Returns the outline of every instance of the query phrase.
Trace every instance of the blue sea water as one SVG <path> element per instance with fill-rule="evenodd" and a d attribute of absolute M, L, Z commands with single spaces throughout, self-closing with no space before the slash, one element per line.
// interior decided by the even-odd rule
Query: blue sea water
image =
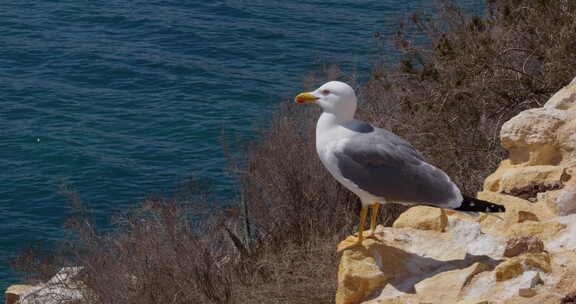
<path fill-rule="evenodd" d="M 174 0 L 2 0 L 0 4 L 0 291 L 19 279 L 8 267 L 8 260 L 30 243 L 39 241 L 50 242 L 63 238 L 62 226 L 67 212 L 64 196 L 58 194 L 58 185 L 69 184 L 99 217 L 103 218 L 136 204 L 147 195 L 173 189 L 190 177 L 212 185 L 215 195 L 222 200 L 232 199 L 237 188 L 233 178 L 226 173 L 227 161 L 221 145 L 221 135 L 243 141 L 254 139 L 254 129 L 266 123 L 278 104 L 299 92 L 304 75 L 318 67 L 320 61 L 337 62 L 366 76 L 377 51 L 376 42 L 372 37 L 374 31 L 390 34 L 399 18 L 415 10 L 427 10 L 434 6 L 431 0 L 346 0 L 336 1 L 302 0 L 297 1 L 263 0 L 178 1 Z M 474 9 L 481 6 L 480 0 L 461 0 L 462 4 Z"/>

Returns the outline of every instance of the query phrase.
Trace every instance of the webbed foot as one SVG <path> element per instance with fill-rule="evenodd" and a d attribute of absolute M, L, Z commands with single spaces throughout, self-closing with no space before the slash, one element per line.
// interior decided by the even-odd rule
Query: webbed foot
<path fill-rule="evenodd" d="M 336 252 L 341 252 L 350 248 L 363 245 L 362 244 L 362 239 L 358 238 L 359 237 L 352 235 L 354 236 L 350 236 L 338 244 Z"/>

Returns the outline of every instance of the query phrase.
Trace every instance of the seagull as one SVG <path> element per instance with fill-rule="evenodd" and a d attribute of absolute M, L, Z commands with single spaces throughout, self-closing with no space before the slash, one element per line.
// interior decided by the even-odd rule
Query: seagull
<path fill-rule="evenodd" d="M 505 212 L 504 206 L 464 196 L 456 185 L 446 173 L 425 161 L 423 155 L 404 139 L 387 130 L 375 127 L 365 122 L 353 119 L 358 105 L 354 89 L 345 83 L 337 81 L 329 81 L 314 91 L 298 94 L 294 101 L 299 104 L 313 103 L 319 105 L 323 111 L 318 120 L 316 128 L 316 150 L 321 161 L 330 174 L 341 184 L 359 197 L 362 205 L 358 237 L 344 248 L 339 248 L 339 251 L 361 244 L 364 238 L 363 231 L 368 211 L 371 206 L 370 237 L 374 237 L 379 206 L 387 202 L 395 202 L 411 206 L 420 205 L 456 210 L 473 216 L 480 212 Z"/>

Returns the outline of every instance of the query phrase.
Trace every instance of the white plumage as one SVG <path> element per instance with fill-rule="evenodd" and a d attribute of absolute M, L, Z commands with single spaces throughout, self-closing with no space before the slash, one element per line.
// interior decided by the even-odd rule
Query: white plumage
<path fill-rule="evenodd" d="M 354 119 L 357 106 L 357 98 L 353 89 L 343 82 L 331 81 L 311 92 L 299 94 L 294 100 L 298 103 L 315 103 L 324 109 L 316 126 L 316 147 L 319 158 L 327 169 L 336 180 L 359 197 L 363 206 L 360 218 L 358 244 L 363 240 L 363 229 L 368 206 L 372 206 L 371 228 L 373 234 L 376 224 L 376 215 L 380 204 L 391 201 L 412 205 L 423 205 L 467 211 L 486 211 L 493 212 L 504 211 L 504 207 L 475 199 L 463 197 L 459 189 L 443 171 L 425 162 L 423 156 L 406 141 L 398 136 L 386 130 L 374 127 L 367 123 Z"/>

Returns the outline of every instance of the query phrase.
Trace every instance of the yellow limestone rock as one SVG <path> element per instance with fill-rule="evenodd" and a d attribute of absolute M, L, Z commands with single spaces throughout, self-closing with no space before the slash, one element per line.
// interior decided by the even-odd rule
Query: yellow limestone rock
<path fill-rule="evenodd" d="M 10 285 L 5 292 L 5 303 L 8 304 L 15 304 L 19 301 L 22 294 L 29 289 L 33 287 L 32 285 Z"/>
<path fill-rule="evenodd" d="M 393 227 L 396 228 L 412 228 L 422 230 L 429 230 L 443 232 L 447 225 L 448 221 L 446 213 L 443 209 L 424 206 L 417 206 L 409 209 L 405 212 L 401 214 L 399 218 L 394 222 Z"/>
<path fill-rule="evenodd" d="M 380 241 L 372 239 L 365 239 L 361 246 L 355 246 L 344 250 L 339 268 L 338 279 L 338 288 L 336 296 L 336 304 L 349 304 L 358 303 L 385 286 L 394 274 L 402 272 L 401 268 L 405 267 L 405 262 L 406 256 L 403 252 L 385 245 Z"/>
<path fill-rule="evenodd" d="M 545 202 L 549 210 L 558 215 L 568 215 L 576 212 L 576 184 L 571 183 L 563 185 L 565 186 L 559 191 L 553 191 L 554 195 L 550 194 L 545 197 Z"/>
<path fill-rule="evenodd" d="M 478 193 L 478 198 L 498 204 L 503 204 L 506 208 L 506 212 L 499 215 L 503 220 L 493 216 L 483 217 L 481 223 L 483 232 L 493 235 L 502 236 L 507 236 L 507 232 L 511 226 L 521 222 L 529 222 L 537 220 L 546 220 L 551 218 L 554 216 L 547 207 L 541 202 L 533 203 L 513 196 L 486 191 Z"/>
<path fill-rule="evenodd" d="M 551 261 L 550 256 L 548 253 L 542 252 L 544 253 L 530 253 L 523 255 L 524 260 L 525 264 L 526 265 L 531 268 L 538 269 L 539 269 L 547 273 L 551 272 Z"/>
<path fill-rule="evenodd" d="M 526 253 L 537 253 L 544 252 L 544 245 L 542 241 L 536 237 L 523 237 L 519 238 L 513 238 L 507 240 L 506 248 L 504 252 L 504 257 L 512 257 L 520 255 Z"/>
<path fill-rule="evenodd" d="M 514 257 L 498 265 L 494 271 L 496 279 L 496 281 L 504 281 L 509 280 L 523 274 L 526 268 L 530 268 L 537 269 L 541 271 L 547 272 L 547 273 L 551 271 L 551 264 L 550 256 L 546 253 L 529 253 L 523 255 Z"/>
<path fill-rule="evenodd" d="M 511 168 L 502 173 L 499 188 L 499 192 L 504 192 L 509 193 L 516 189 L 517 189 L 532 185 L 548 185 L 559 184 L 563 181 L 567 180 L 568 176 L 564 172 L 564 167 L 548 165 L 542 166 L 532 166 L 516 168 Z"/>
<path fill-rule="evenodd" d="M 502 161 L 496 171 L 487 177 L 484 182 L 484 187 L 482 188 L 486 191 L 495 192 L 500 192 L 500 181 L 502 178 L 502 176 L 508 169 L 518 167 L 518 165 L 513 165 L 509 159 Z"/>
<path fill-rule="evenodd" d="M 567 152 L 569 152 L 566 155 L 572 158 L 574 157 L 574 152 L 576 145 L 576 119 L 572 119 L 572 120 L 565 124 L 564 126 L 560 127 L 557 133 L 557 138 L 561 148 Z"/>
<path fill-rule="evenodd" d="M 415 298 L 415 285 L 422 281 L 445 272 L 455 271 L 453 276 L 462 276 L 462 271 L 479 262 L 487 265 L 495 260 L 501 259 L 505 246 L 505 239 L 486 235 L 481 232 L 479 223 L 462 219 L 455 215 L 451 215 L 449 220 L 448 231 L 444 233 L 436 231 L 407 228 L 377 227 L 374 239 L 365 240 L 361 246 L 353 246 L 344 251 L 340 267 L 337 298 L 337 303 L 363 303 L 367 304 L 386 303 L 418 304 L 428 302 L 419 296 Z M 369 267 L 369 271 L 364 271 L 360 274 L 355 274 L 353 267 L 364 268 Z M 382 285 L 376 288 L 372 283 L 382 279 Z M 467 269 L 461 283 L 465 284 L 467 277 Z M 367 278 L 362 277 L 368 274 Z"/>
<path fill-rule="evenodd" d="M 495 270 L 496 281 L 504 281 L 518 276 L 523 273 L 523 267 L 519 259 L 514 258 L 499 265 Z"/>
<path fill-rule="evenodd" d="M 519 288 L 518 294 L 519 296 L 527 298 L 532 297 L 536 295 L 536 292 L 534 288 L 521 288 L 520 290 Z"/>
<path fill-rule="evenodd" d="M 554 254 L 553 257 L 556 263 L 553 266 L 553 271 L 562 273 L 556 277 L 560 277 L 560 279 L 556 285 L 556 288 L 563 294 L 572 292 L 576 290 L 576 252 L 572 250 L 569 250 L 564 252 Z"/>
<path fill-rule="evenodd" d="M 543 107 L 523 111 L 503 125 L 500 134 L 501 144 L 509 153 L 509 159 L 502 161 L 498 169 L 485 180 L 483 192 L 478 194 L 479 198 L 506 205 L 508 211 L 512 209 L 509 205 L 516 207 L 515 213 L 520 210 L 531 212 L 541 220 L 545 220 L 558 215 L 568 215 L 576 212 L 576 186 L 571 187 L 576 184 L 576 79 L 556 93 Z M 527 209 L 518 204 L 519 200 L 528 200 L 535 202 Z M 501 198 L 495 202 L 494 198 Z M 512 195 L 503 195 L 507 193 Z"/>
<path fill-rule="evenodd" d="M 518 211 L 518 222 L 521 223 L 525 221 L 538 221 L 538 217 L 534 214 L 530 212 L 526 211 Z"/>
<path fill-rule="evenodd" d="M 351 247 L 343 252 L 339 275 L 337 304 L 444 304 L 448 303 L 474 304 L 483 303 L 526 304 L 547 304 L 558 303 L 561 296 L 576 289 L 576 242 L 572 236 L 576 234 L 576 214 L 556 218 L 551 222 L 566 225 L 566 229 L 542 241 L 535 238 L 514 240 L 491 236 L 482 232 L 480 223 L 461 219 L 455 215 L 450 215 L 446 233 L 408 228 L 399 229 L 379 226 L 373 239 L 365 240 L 361 246 Z M 506 254 L 505 248 L 513 245 L 523 245 L 514 254 Z M 526 221 L 519 224 L 532 223 L 547 224 L 539 222 Z M 482 265 L 490 265 L 493 269 Z"/>
<path fill-rule="evenodd" d="M 556 109 L 561 110 L 565 110 L 573 108 L 576 106 L 576 77 L 572 82 L 557 92 L 548 100 L 544 106 L 546 108 Z"/>
<path fill-rule="evenodd" d="M 572 213 L 576 213 L 576 178 L 572 178 L 573 174 L 566 167 L 557 166 L 555 171 L 550 173 L 546 178 L 544 173 L 537 182 L 531 183 L 525 177 L 522 173 L 524 168 L 510 168 L 506 174 L 500 172 L 498 176 L 492 175 L 485 181 L 484 191 L 478 193 L 478 198 L 484 200 L 499 204 L 504 204 L 507 210 L 506 215 L 508 216 L 510 211 L 516 212 L 521 211 L 533 213 L 540 220 L 545 220 L 558 215 L 567 215 Z M 548 190 L 542 190 L 534 191 L 529 199 L 522 196 L 528 193 L 514 195 L 514 190 L 530 191 L 526 189 L 532 187 Z M 545 166 L 535 166 L 533 167 L 540 168 Z"/>
<path fill-rule="evenodd" d="M 561 154 L 555 144 L 556 136 L 556 131 L 562 126 L 566 119 L 566 111 L 550 110 L 543 108 L 537 108 L 524 111 L 505 123 L 503 125 L 500 133 L 501 145 L 508 150 L 512 164 L 523 164 L 527 166 L 544 165 L 557 165 L 561 159 Z"/>
<path fill-rule="evenodd" d="M 397 297 L 381 300 L 374 300 L 362 303 L 365 304 L 420 304 L 422 303 L 416 294 L 407 294 L 405 295 Z"/>
<path fill-rule="evenodd" d="M 489 267 L 482 263 L 476 263 L 471 266 L 464 269 L 458 269 L 450 271 L 442 272 L 430 278 L 421 281 L 414 286 L 418 295 L 424 303 L 427 299 L 433 299 L 433 303 L 454 303 L 458 301 L 462 290 L 472 279 L 475 275 L 489 269 Z"/>
<path fill-rule="evenodd" d="M 524 221 L 526 222 L 517 223 L 512 225 L 507 232 L 507 235 L 512 238 L 524 237 L 528 237 L 533 236 L 538 238 L 544 241 L 549 240 L 556 236 L 560 232 L 566 228 L 567 225 L 553 221 L 544 222 Z"/>

